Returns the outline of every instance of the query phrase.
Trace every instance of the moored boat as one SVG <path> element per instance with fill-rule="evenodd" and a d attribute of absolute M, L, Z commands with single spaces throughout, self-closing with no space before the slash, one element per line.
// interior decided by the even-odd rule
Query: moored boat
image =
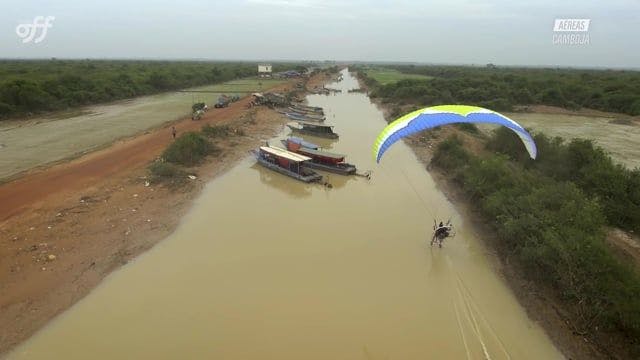
<path fill-rule="evenodd" d="M 300 116 L 320 121 L 323 121 L 327 118 L 322 114 L 311 112 L 306 112 L 292 108 L 290 106 L 288 114 L 289 113 L 294 114 Z"/>
<path fill-rule="evenodd" d="M 298 104 L 292 104 L 294 105 L 289 106 L 297 111 L 312 112 L 318 114 L 324 114 L 324 112 L 323 108 L 319 107 L 312 107 L 304 105 Z"/>
<path fill-rule="evenodd" d="M 298 121 L 318 122 L 323 122 L 325 118 L 315 118 L 296 113 L 284 113 L 287 117 L 293 120 Z"/>
<path fill-rule="evenodd" d="M 283 110 L 275 110 L 279 113 L 284 115 L 293 120 L 298 121 L 322 122 L 326 119 L 323 115 L 308 113 L 302 113 L 294 111 L 290 109 L 289 111 Z"/>
<path fill-rule="evenodd" d="M 318 146 L 312 143 L 307 142 L 299 138 L 291 137 L 286 140 L 282 140 L 288 151 L 294 152 L 311 158 L 311 161 L 307 161 L 302 165 L 305 167 L 332 172 L 343 175 L 350 175 L 355 174 L 357 170 L 355 165 L 344 162 L 345 155 L 332 153 L 319 150 Z"/>
<path fill-rule="evenodd" d="M 306 121 L 297 121 L 298 126 L 294 126 L 290 124 L 286 125 L 294 132 L 332 139 L 338 139 L 339 135 L 333 131 L 333 126 L 329 125 L 320 124 Z"/>
<path fill-rule="evenodd" d="M 292 144 L 298 145 L 309 149 L 318 150 L 320 149 L 320 146 L 310 142 L 308 142 L 301 138 L 291 136 L 285 140 L 281 140 L 281 141 L 287 150 L 295 152 L 294 150 L 290 150 L 289 147 L 289 142 L 292 142 Z M 296 149 L 295 145 L 291 148 Z"/>
<path fill-rule="evenodd" d="M 277 172 L 307 183 L 312 182 L 320 181 L 322 176 L 309 168 L 305 167 L 304 164 L 312 159 L 306 156 L 288 151 L 277 147 L 267 146 L 261 146 L 255 153 L 257 161 L 263 166 Z"/>

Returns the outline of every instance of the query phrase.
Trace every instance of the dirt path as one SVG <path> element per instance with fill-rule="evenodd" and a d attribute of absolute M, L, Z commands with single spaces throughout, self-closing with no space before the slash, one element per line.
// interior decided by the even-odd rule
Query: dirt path
<path fill-rule="evenodd" d="M 206 182 L 247 156 L 247 151 L 279 131 L 285 121 L 280 114 L 267 108 L 246 109 L 250 99 L 244 98 L 225 109 L 210 109 L 200 121 L 193 121 L 188 118 L 135 137 L 119 141 L 109 147 L 43 170 L 35 170 L 16 180 L 0 185 L 0 310 L 0 355 L 31 335 L 50 320 L 82 298 L 107 275 L 170 234 Z M 199 129 L 206 124 L 226 124 L 243 129 L 244 135 L 215 141 L 223 152 L 197 169 L 198 179 L 182 190 L 172 191 L 162 186 L 145 186 L 146 167 L 172 141 L 171 126 L 175 125 L 178 134 Z M 271 89 L 281 91 L 290 88 L 290 83 Z"/>
<path fill-rule="evenodd" d="M 612 247 L 614 251 L 621 259 L 629 261 L 635 267 L 640 270 L 640 239 L 632 234 L 616 228 L 609 229 L 606 240 Z"/>
<path fill-rule="evenodd" d="M 127 170 L 141 166 L 158 156 L 171 140 L 171 125 L 167 125 L 162 128 L 137 137 L 116 142 L 113 146 L 89 154 L 72 161 L 28 174 L 19 179 L 0 186 L 0 221 L 3 221 L 28 209 L 37 207 L 54 196 L 64 196 L 75 193 L 79 190 L 91 185 L 99 180 Z M 185 119 L 174 124 L 179 134 L 188 131 L 199 130 L 204 123 L 237 117 L 245 111 L 250 98 L 245 98 L 224 109 L 211 109 L 201 121 L 195 121 Z"/>

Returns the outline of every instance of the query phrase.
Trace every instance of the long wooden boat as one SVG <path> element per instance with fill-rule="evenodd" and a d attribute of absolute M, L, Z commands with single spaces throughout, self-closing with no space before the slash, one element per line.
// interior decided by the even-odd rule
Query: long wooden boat
<path fill-rule="evenodd" d="M 309 116 L 309 115 L 313 116 L 317 116 L 324 117 L 325 115 L 323 111 L 316 112 L 314 111 L 309 111 L 302 109 L 298 109 L 293 107 L 289 107 L 287 110 L 290 112 L 300 113 L 301 114 Z"/>
<path fill-rule="evenodd" d="M 281 141 L 287 150 L 295 152 L 294 150 L 289 150 L 289 142 L 291 142 L 296 145 L 298 145 L 302 147 L 315 150 L 319 150 L 320 146 L 310 142 L 308 142 L 301 138 L 291 136 L 285 140 L 281 140 Z M 292 149 L 297 149 L 297 147 L 293 145 Z"/>
<path fill-rule="evenodd" d="M 323 121 L 327 118 L 322 114 L 321 114 L 313 112 L 307 112 L 300 110 L 295 109 L 290 107 L 288 113 L 294 114 L 300 116 L 320 121 Z"/>
<path fill-rule="evenodd" d="M 319 114 L 324 114 L 324 112 L 323 108 L 319 107 L 312 107 L 300 104 L 294 104 L 290 106 L 290 107 L 294 109 L 307 112 L 311 112 Z"/>
<path fill-rule="evenodd" d="M 294 152 L 311 158 L 311 161 L 307 161 L 302 165 L 305 167 L 326 171 L 343 175 L 350 175 L 355 174 L 357 170 L 355 165 L 344 163 L 345 155 L 332 153 L 319 150 L 318 146 L 312 143 L 307 142 L 300 138 L 291 137 L 286 140 L 282 140 L 288 151 Z"/>
<path fill-rule="evenodd" d="M 313 118 L 299 114 L 295 113 L 285 113 L 286 116 L 290 119 L 297 121 L 310 122 L 314 122 L 319 123 L 324 121 L 324 118 L 321 119 Z"/>
<path fill-rule="evenodd" d="M 276 147 L 268 146 L 261 146 L 255 153 L 257 161 L 263 166 L 277 172 L 307 183 L 312 182 L 320 181 L 323 177 L 314 171 L 304 166 L 304 163 L 310 161 L 311 158 Z"/>
<path fill-rule="evenodd" d="M 325 120 L 325 117 L 321 115 L 314 115 L 302 113 L 294 112 L 295 111 L 275 110 L 279 113 L 284 115 L 293 120 L 298 121 L 322 122 Z"/>
<path fill-rule="evenodd" d="M 320 115 L 320 116 L 324 115 L 324 110 L 311 110 L 303 108 L 296 107 L 296 105 L 295 104 L 288 107 L 288 110 L 292 112 L 296 112 L 306 114 L 316 115 Z"/>
<path fill-rule="evenodd" d="M 312 122 L 304 121 L 297 121 L 298 126 L 294 126 L 290 124 L 286 124 L 293 132 L 326 138 L 333 139 L 338 139 L 339 135 L 333 131 L 333 126 L 329 125 L 320 124 Z"/>

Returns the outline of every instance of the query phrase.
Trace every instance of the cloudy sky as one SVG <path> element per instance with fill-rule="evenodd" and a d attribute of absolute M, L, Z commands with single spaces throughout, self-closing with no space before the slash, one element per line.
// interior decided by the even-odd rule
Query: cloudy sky
<path fill-rule="evenodd" d="M 594 67 L 640 67 L 640 0 L 491 0 L 452 0 L 440 1 L 418 0 L 379 1 L 347 0 L 178 0 L 162 1 L 132 0 L 90 1 L 86 0 L 23 0 L 0 3 L 0 58 L 110 58 L 287 60 L 329 60 L 391 61 L 470 64 L 589 66 Z M 553 44 L 553 26 L 555 18 L 590 18 L 591 24 L 588 34 L 590 44 L 576 45 Z M 39 43 L 23 43 L 15 31 L 19 24 L 32 22 L 37 15 L 56 17 L 45 39 Z"/>

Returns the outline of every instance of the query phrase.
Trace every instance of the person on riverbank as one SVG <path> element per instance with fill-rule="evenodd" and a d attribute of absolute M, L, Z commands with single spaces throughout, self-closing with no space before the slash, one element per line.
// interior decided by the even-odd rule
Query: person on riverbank
<path fill-rule="evenodd" d="M 177 131 L 174 125 L 172 128 L 172 136 L 174 140 L 175 140 L 177 133 Z"/>

